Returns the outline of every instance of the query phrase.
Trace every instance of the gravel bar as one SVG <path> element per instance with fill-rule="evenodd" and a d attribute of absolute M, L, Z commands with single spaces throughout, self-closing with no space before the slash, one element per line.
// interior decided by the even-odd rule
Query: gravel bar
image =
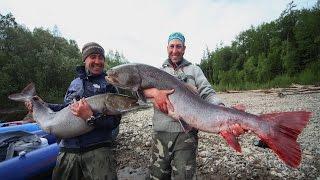
<path fill-rule="evenodd" d="M 274 112 L 304 110 L 311 111 L 313 114 L 307 126 L 298 138 L 302 151 L 302 160 L 300 165 L 296 170 L 287 166 L 269 149 L 265 149 L 254 146 L 253 143 L 258 138 L 252 133 L 247 133 L 240 136 L 239 141 L 242 148 L 242 153 L 238 153 L 228 146 L 223 138 L 216 134 L 212 134 L 199 132 L 199 144 L 197 160 L 198 164 L 197 175 L 198 179 L 315 179 L 320 180 L 320 93 L 287 95 L 283 97 L 278 97 L 276 93 L 267 94 L 260 92 L 243 91 L 238 93 L 218 93 L 218 95 L 228 107 L 240 103 L 245 105 L 247 113 L 260 114 Z M 144 179 L 148 173 L 148 166 L 150 163 L 151 151 L 150 153 L 151 141 L 153 108 L 150 108 L 132 112 L 123 117 L 120 127 L 120 132 L 115 144 L 115 150 L 117 157 L 117 166 L 119 179 Z"/>

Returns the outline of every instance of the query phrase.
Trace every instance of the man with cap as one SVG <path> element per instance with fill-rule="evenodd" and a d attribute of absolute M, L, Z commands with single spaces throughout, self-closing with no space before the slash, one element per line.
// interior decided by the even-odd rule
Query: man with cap
<path fill-rule="evenodd" d="M 198 142 L 197 130 L 193 129 L 185 133 L 181 123 L 178 122 L 156 108 L 154 108 L 153 123 L 153 141 L 151 162 L 150 169 L 150 179 L 196 179 L 196 158 Z M 185 37 L 180 32 L 175 32 L 170 35 L 168 39 L 167 49 L 168 57 L 164 62 L 162 66 L 162 69 L 182 81 L 194 87 L 201 98 L 213 104 L 223 104 L 216 96 L 215 92 L 199 67 L 190 63 L 183 57 L 186 49 L 185 42 Z"/>
<path fill-rule="evenodd" d="M 82 59 L 85 66 L 79 66 L 76 68 L 77 76 L 71 83 L 64 98 L 64 106 L 52 104 L 48 106 L 55 111 L 57 111 L 69 104 L 73 114 L 80 117 L 90 125 L 95 127 L 92 131 L 74 138 L 62 139 L 59 143 L 60 150 L 54 170 L 52 178 L 55 179 L 117 179 L 116 168 L 116 163 L 113 152 L 111 148 L 111 144 L 114 137 L 112 135 L 112 131 L 119 127 L 121 116 L 112 116 L 99 114 L 92 111 L 89 105 L 84 98 L 104 93 L 117 93 L 116 88 L 106 82 L 104 70 L 105 62 L 105 53 L 103 48 L 97 43 L 92 42 L 84 45 L 82 49 Z M 72 103 L 74 99 L 80 99 L 78 102 Z"/>

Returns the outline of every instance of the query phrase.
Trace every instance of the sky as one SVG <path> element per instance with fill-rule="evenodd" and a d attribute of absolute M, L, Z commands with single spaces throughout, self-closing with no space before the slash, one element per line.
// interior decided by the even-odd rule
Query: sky
<path fill-rule="evenodd" d="M 266 23 L 277 19 L 291 0 L 92 0 L 88 1 L 78 0 L 29 0 L 25 1 L 17 0 L 0 0 L 0 12 L 3 16 L 8 13 L 12 13 L 18 23 L 23 25 L 32 31 L 36 27 L 52 30 L 57 27 L 62 37 L 76 41 L 80 49 L 85 43 L 94 41 L 102 45 L 106 51 L 112 50 L 116 50 L 123 54 L 125 58 L 131 62 L 148 64 L 153 66 L 160 67 L 162 63 L 167 57 L 167 53 L 166 49 L 168 36 L 173 32 L 180 32 L 184 34 L 186 39 L 186 51 L 184 57 L 189 61 L 193 63 L 200 63 L 202 57 L 205 49 L 213 50 L 222 43 L 224 45 L 230 45 L 237 35 L 253 26 L 255 27 L 265 22 Z M 295 0 L 298 9 L 313 7 L 317 0 Z"/>

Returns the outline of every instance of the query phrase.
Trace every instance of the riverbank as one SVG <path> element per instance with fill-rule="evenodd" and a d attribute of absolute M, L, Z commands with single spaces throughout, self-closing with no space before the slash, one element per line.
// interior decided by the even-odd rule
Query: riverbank
<path fill-rule="evenodd" d="M 198 164 L 197 174 L 200 179 L 231 178 L 241 179 L 241 178 L 264 179 L 315 179 L 320 178 L 320 103 L 320 93 L 300 94 L 295 94 L 280 96 L 275 93 L 270 93 L 245 91 L 234 93 L 218 93 L 218 95 L 228 107 L 229 106 L 240 103 L 245 105 L 246 111 L 255 114 L 259 114 L 273 112 L 303 110 L 311 111 L 313 114 L 308 125 L 300 135 L 298 139 L 302 150 L 302 160 L 300 165 L 297 169 L 293 169 L 287 166 L 270 150 L 257 147 L 252 144 L 257 138 L 254 134 L 250 133 L 244 134 L 239 138 L 242 149 L 242 153 L 237 153 L 226 144 L 225 140 L 218 135 L 199 132 L 199 144 L 197 160 Z M 150 155 L 152 124 L 151 120 L 153 112 L 153 108 L 143 110 L 134 112 L 128 114 L 123 117 L 120 127 L 120 133 L 117 140 L 115 149 L 117 156 L 117 166 L 119 174 L 119 179 L 142 179 L 147 175 L 150 159 Z"/>

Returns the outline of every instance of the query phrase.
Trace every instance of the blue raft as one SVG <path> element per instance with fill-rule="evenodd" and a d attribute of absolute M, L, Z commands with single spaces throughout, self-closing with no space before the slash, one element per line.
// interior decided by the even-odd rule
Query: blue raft
<path fill-rule="evenodd" d="M 40 126 L 36 123 L 30 123 L 26 124 L 18 125 L 13 125 L 2 127 L 0 126 L 0 133 L 16 131 L 22 131 L 31 132 L 41 130 Z M 115 140 L 119 133 L 119 126 L 113 130 L 112 133 L 112 139 Z M 0 123 L 0 125 L 2 124 L 4 124 L 5 123 Z"/>
<path fill-rule="evenodd" d="M 41 130 L 38 124 L 36 123 L 27 123 L 29 124 L 16 125 L 12 125 L 4 127 L 1 127 L 0 129 L 0 133 L 10 132 L 15 131 L 22 131 L 31 132 L 39 130 Z"/>
<path fill-rule="evenodd" d="M 41 130 L 31 132 L 31 133 L 46 139 L 48 143 L 47 145 L 18 156 L 13 157 L 4 161 L 0 162 L 0 179 L 51 179 L 52 171 L 55 165 L 57 156 L 59 151 L 59 148 L 53 135 L 50 135 Z M 4 137 L 8 134 L 12 134 L 16 133 L 18 134 L 22 132 L 27 133 L 28 132 L 16 130 L 18 131 L 9 131 L 0 133 L 0 137 Z M 21 129 L 25 129 L 22 126 Z"/>
<path fill-rule="evenodd" d="M 0 127 L 0 138 L 9 133 L 22 132 L 20 131 L 27 132 L 38 135 L 40 137 L 47 139 L 48 145 L 44 147 L 40 148 L 19 156 L 14 157 L 10 159 L 0 162 L 0 180 L 3 179 L 9 180 L 10 179 L 51 179 L 52 171 L 55 165 L 57 156 L 59 151 L 59 146 L 57 145 L 55 136 L 49 134 L 40 129 L 39 125 L 36 123 L 30 123 L 28 124 L 16 125 L 4 127 Z M 119 127 L 112 131 L 113 136 L 115 140 L 119 132 Z"/>

